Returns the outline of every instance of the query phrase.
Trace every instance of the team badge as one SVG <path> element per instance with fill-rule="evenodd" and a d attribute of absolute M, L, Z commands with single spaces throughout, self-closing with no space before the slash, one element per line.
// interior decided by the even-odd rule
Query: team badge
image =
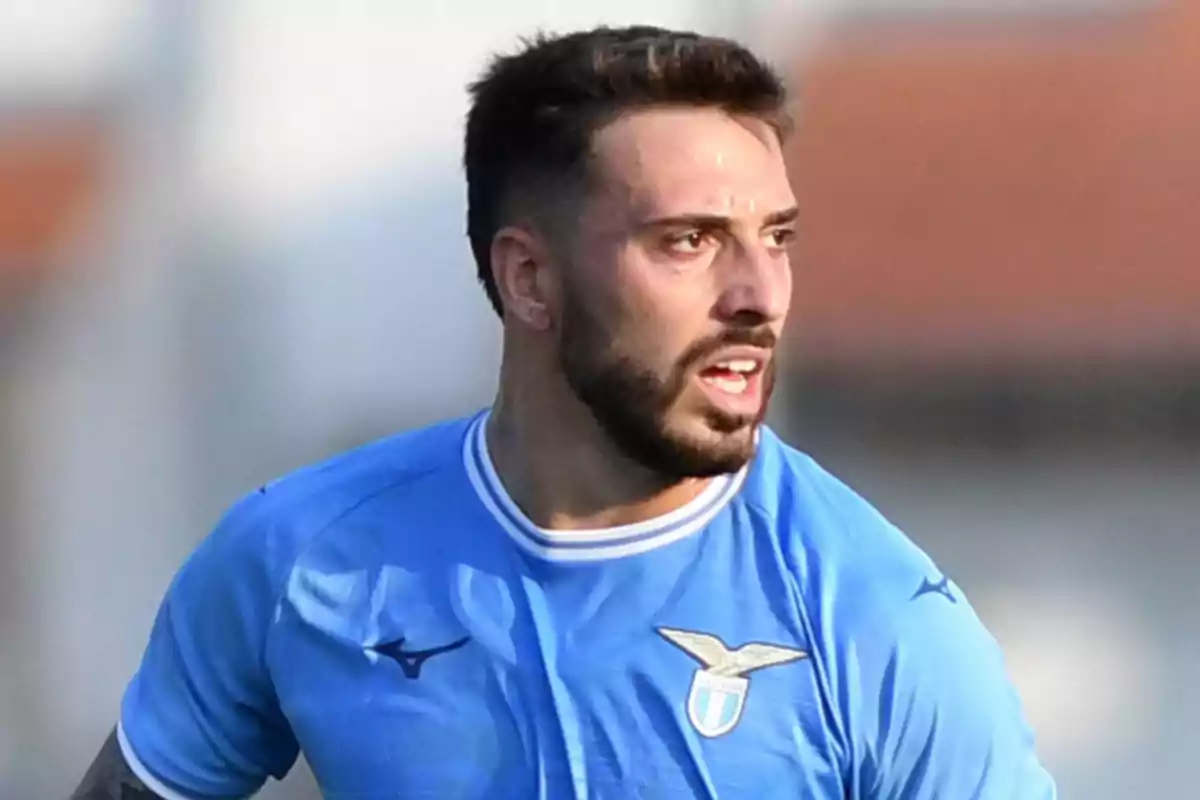
<path fill-rule="evenodd" d="M 749 674 L 755 671 L 800 660 L 808 656 L 804 651 L 769 644 L 751 643 L 732 650 L 714 635 L 660 627 L 658 633 L 701 664 L 694 674 L 686 705 L 689 719 L 700 735 L 712 738 L 726 734 L 738 724 L 742 715 L 749 687 Z"/>

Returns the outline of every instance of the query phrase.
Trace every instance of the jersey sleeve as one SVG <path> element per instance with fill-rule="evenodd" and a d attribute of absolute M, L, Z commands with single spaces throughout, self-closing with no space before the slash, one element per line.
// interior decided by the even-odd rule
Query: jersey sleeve
<path fill-rule="evenodd" d="M 885 618 L 873 643 L 863 644 L 858 661 L 863 697 L 879 698 L 873 714 L 862 714 L 862 758 L 859 781 L 865 799 L 876 800 L 1055 800 L 1055 784 L 1036 756 L 1032 731 L 1026 723 L 1016 691 L 1009 681 L 999 647 L 957 588 L 947 582 L 940 590 L 905 594 Z"/>
<path fill-rule="evenodd" d="M 266 660 L 266 646 L 277 600 L 279 582 L 268 535 L 271 523 L 263 499 L 254 494 L 234 507 L 194 552 L 175 577 L 159 609 L 141 664 L 122 700 L 118 734 L 124 756 L 135 773 L 154 791 L 168 800 L 243 797 L 256 793 L 269 776 L 282 777 L 296 761 L 298 745 L 277 703 Z"/>

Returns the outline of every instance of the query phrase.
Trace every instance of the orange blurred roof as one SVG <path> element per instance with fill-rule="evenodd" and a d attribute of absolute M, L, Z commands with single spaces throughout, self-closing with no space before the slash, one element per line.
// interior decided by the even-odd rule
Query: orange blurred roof
<path fill-rule="evenodd" d="M 102 130 L 94 121 L 65 120 L 52 115 L 46 119 L 31 117 L 6 120 L 0 128 L 0 301 L 43 278 L 47 271 L 60 266 L 60 253 L 79 221 L 97 199 L 101 187 L 105 140 Z"/>
<path fill-rule="evenodd" d="M 805 222 L 792 324 L 805 361 L 837 365 L 1072 360 L 1117 361 L 1150 357 L 1200 359 L 1200 45 L 1200 4 L 1185 4 L 1093 24 L 1063 22 L 1050 31 L 1039 25 L 877 25 L 834 35 L 800 64 L 801 123 L 791 154 Z"/>

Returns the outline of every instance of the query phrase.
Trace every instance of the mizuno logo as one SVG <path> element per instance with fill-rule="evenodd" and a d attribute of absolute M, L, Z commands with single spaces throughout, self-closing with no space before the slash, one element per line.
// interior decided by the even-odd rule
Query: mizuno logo
<path fill-rule="evenodd" d="M 368 648 L 395 661 L 401 668 L 406 678 L 411 679 L 419 679 L 422 668 L 427 661 L 435 656 L 451 652 L 462 647 L 470 641 L 470 637 L 466 637 L 448 644 L 422 650 L 403 650 L 406 639 L 402 637 L 393 641 L 377 644 Z"/>
<path fill-rule="evenodd" d="M 949 581 L 948 577 L 942 577 L 939 581 L 933 582 L 926 578 L 923 579 L 921 584 L 910 600 L 915 600 L 920 597 L 927 594 L 936 594 L 941 596 L 953 604 L 957 604 L 957 599 L 954 595 L 949 585 Z"/>
<path fill-rule="evenodd" d="M 701 664 L 702 668 L 695 671 L 686 704 L 689 718 L 699 733 L 708 737 L 720 736 L 732 730 L 740 720 L 749 686 L 749 675 L 755 671 L 804 659 L 809 653 L 796 649 L 761 643 L 751 643 L 736 649 L 729 648 L 718 638 L 710 634 L 667 628 L 658 628 L 658 634 Z"/>

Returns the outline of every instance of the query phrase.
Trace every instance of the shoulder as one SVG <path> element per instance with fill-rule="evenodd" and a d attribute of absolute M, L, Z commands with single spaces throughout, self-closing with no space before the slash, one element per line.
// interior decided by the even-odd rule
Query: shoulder
<path fill-rule="evenodd" d="M 290 518 L 308 528 L 317 527 L 381 493 L 411 485 L 447 470 L 461 470 L 463 462 L 462 449 L 467 430 L 474 418 L 461 418 L 405 432 L 374 442 L 297 470 L 263 485 L 242 500 L 272 516 Z"/>
<path fill-rule="evenodd" d="M 751 490 L 754 502 L 769 520 L 807 616 L 823 639 L 814 645 L 834 662 L 872 658 L 884 663 L 901 652 L 920 660 L 938 661 L 948 666 L 965 661 L 992 661 L 998 657 L 998 647 L 962 590 L 933 559 L 869 501 L 806 454 L 788 446 L 772 434 L 765 437 L 760 476 Z M 953 644 L 954 653 L 945 652 Z"/>
<path fill-rule="evenodd" d="M 189 561 L 203 561 L 212 567 L 229 566 L 229 575 L 245 575 L 248 570 L 277 589 L 303 551 L 324 532 L 355 511 L 388 494 L 421 487 L 443 474 L 462 470 L 462 445 L 471 418 L 462 418 L 398 434 L 288 473 L 246 494 L 228 508 L 210 534 L 195 551 Z"/>
<path fill-rule="evenodd" d="M 1001 651 L 964 594 L 918 546 L 863 497 L 804 454 L 766 435 L 751 500 L 770 521 L 792 572 L 812 636 L 813 655 L 824 664 L 820 679 L 838 714 L 836 723 L 862 784 L 883 797 L 902 785 L 905 797 L 1053 797 L 1053 785 L 1035 758 L 1032 736 L 1007 673 Z M 918 772 L 927 776 L 915 789 L 912 776 Z"/>
<path fill-rule="evenodd" d="M 937 583 L 943 577 L 934 561 L 873 504 L 806 453 L 790 446 L 769 430 L 764 430 L 760 457 L 748 489 L 749 501 L 771 520 L 782 547 L 802 579 L 834 578 L 840 593 L 852 594 L 859 609 L 879 604 L 890 607 L 897 598 L 911 596 L 927 578 Z"/>

